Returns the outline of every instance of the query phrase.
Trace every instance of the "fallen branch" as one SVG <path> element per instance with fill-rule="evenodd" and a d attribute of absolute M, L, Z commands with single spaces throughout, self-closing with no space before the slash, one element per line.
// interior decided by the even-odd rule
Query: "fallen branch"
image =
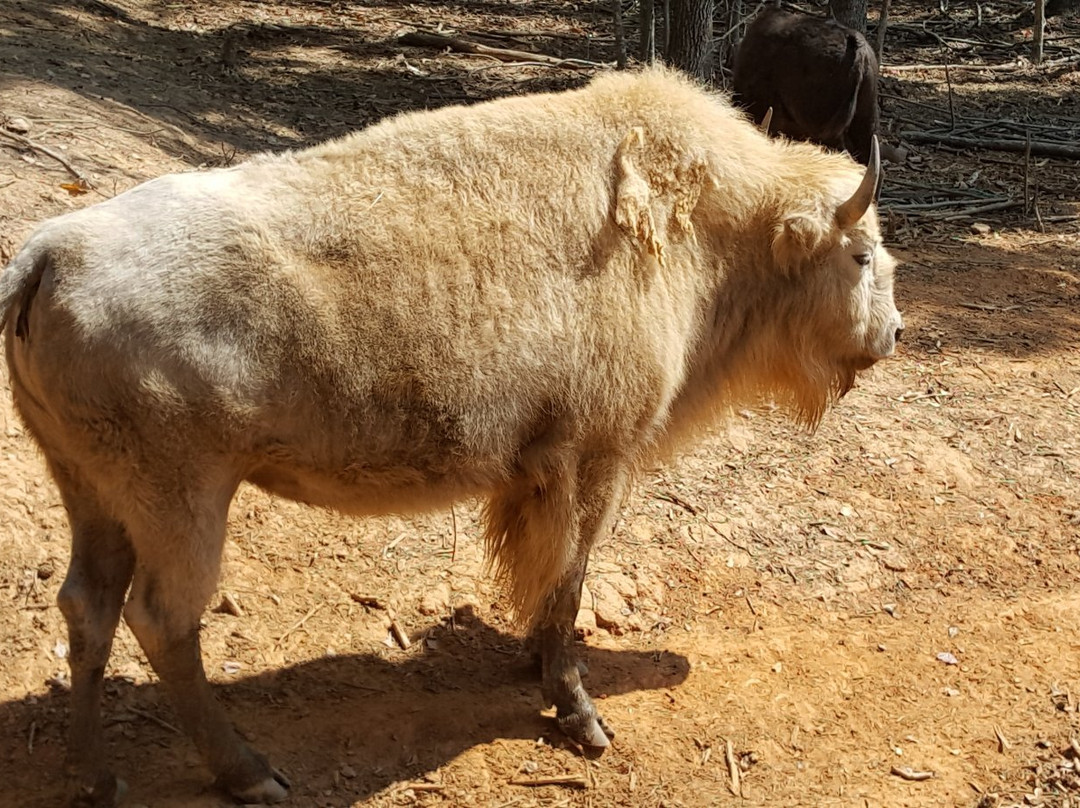
<path fill-rule="evenodd" d="M 947 214 L 925 214 L 926 218 L 939 219 L 943 221 L 950 221 L 958 219 L 967 218 L 985 213 L 1006 210 L 1020 207 L 1024 204 L 1022 200 L 1010 200 L 1007 201 L 978 206 Z"/>
<path fill-rule="evenodd" d="M 910 767 L 891 767 L 891 774 L 907 781 L 925 781 L 933 778 L 936 774 L 931 771 L 920 771 L 914 770 Z"/>
<path fill-rule="evenodd" d="M 459 38 L 424 32 L 410 32 L 401 36 L 397 41 L 402 45 L 423 47 L 446 48 L 456 52 L 490 56 L 505 62 L 537 62 L 547 65 L 571 69 L 594 68 L 608 68 L 607 64 L 578 59 L 564 59 L 544 54 L 492 47 Z"/>
<path fill-rule="evenodd" d="M 480 36 L 494 38 L 520 39 L 525 38 L 554 38 L 578 41 L 587 40 L 594 42 L 614 42 L 611 37 L 596 36 L 586 33 L 582 34 L 561 32 L 548 32 L 536 30 L 504 29 L 477 29 L 467 32 Z"/>
<path fill-rule="evenodd" d="M 960 148 L 971 148 L 1023 153 L 1027 150 L 1027 141 L 1018 139 L 998 138 L 975 138 L 961 137 L 946 133 L 903 131 L 899 137 L 917 143 L 933 143 Z M 1030 141 L 1031 155 L 1067 159 L 1080 160 L 1080 147 L 1044 141 Z"/>
<path fill-rule="evenodd" d="M 1050 68 L 1064 66 L 1080 62 L 1080 54 L 1074 54 L 1069 56 L 1057 59 L 1045 61 L 1038 66 L 1022 62 L 1013 62 L 989 65 L 985 64 L 930 64 L 924 63 L 901 65 L 885 65 L 881 67 L 881 71 L 894 72 L 923 71 L 932 71 L 949 69 L 958 70 L 991 71 L 995 72 L 1016 70 L 1024 68 L 1036 68 L 1043 70 Z"/>
<path fill-rule="evenodd" d="M 883 209 L 901 212 L 911 212 L 953 207 L 969 203 L 971 201 L 970 198 L 945 200 L 933 202 L 907 202 L 895 204 L 891 204 L 884 200 L 880 206 Z M 987 200 L 987 204 L 994 204 L 1013 201 L 1003 197 Z"/>
<path fill-rule="evenodd" d="M 580 788 L 588 788 L 588 781 L 584 775 L 565 775 L 563 776 L 555 776 L 528 778 L 515 778 L 508 781 L 512 785 L 535 787 L 554 785 L 559 785 Z"/>
<path fill-rule="evenodd" d="M 988 65 L 984 64 L 965 64 L 961 63 L 949 64 L 935 64 L 921 63 L 901 65 L 886 65 L 881 67 L 881 71 L 896 72 L 927 71 L 963 70 L 986 71 L 1004 71 L 1017 70 L 1025 65 L 1018 62 Z"/>
<path fill-rule="evenodd" d="M 49 148 L 35 142 L 21 135 L 0 127 L 0 133 L 25 147 L 45 155 L 61 163 L 73 177 L 90 188 L 94 187 L 91 182 L 80 172 L 61 154 Z"/>

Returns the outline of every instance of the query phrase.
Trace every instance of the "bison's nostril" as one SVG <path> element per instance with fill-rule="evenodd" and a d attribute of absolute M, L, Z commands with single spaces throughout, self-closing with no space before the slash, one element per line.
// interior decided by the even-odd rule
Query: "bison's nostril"
<path fill-rule="evenodd" d="M 895 343 L 900 343 L 904 330 L 905 329 L 901 326 L 895 330 L 894 339 Z"/>

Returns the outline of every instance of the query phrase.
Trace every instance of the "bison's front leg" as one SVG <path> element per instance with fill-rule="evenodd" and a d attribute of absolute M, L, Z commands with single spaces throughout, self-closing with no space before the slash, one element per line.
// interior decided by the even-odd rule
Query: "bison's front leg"
<path fill-rule="evenodd" d="M 610 527 L 618 500 L 623 491 L 625 475 L 620 466 L 614 466 L 605 459 L 595 459 L 590 463 L 583 463 L 577 479 L 575 518 L 578 533 L 574 560 L 547 600 L 534 629 L 541 655 L 543 694 L 546 702 L 556 706 L 558 725 L 570 738 L 582 745 L 597 748 L 607 747 L 615 734 L 598 713 L 581 680 L 581 667 L 574 648 L 575 626 L 589 553 L 596 540 Z"/>
<path fill-rule="evenodd" d="M 542 675 L 542 691 L 546 703 L 556 705 L 558 725 L 563 732 L 577 743 L 594 748 L 607 747 L 615 734 L 598 713 L 581 680 L 581 669 L 574 649 L 575 621 L 578 612 L 587 560 L 587 550 L 581 556 L 560 583 L 536 627 L 535 633 L 541 655 Z"/>

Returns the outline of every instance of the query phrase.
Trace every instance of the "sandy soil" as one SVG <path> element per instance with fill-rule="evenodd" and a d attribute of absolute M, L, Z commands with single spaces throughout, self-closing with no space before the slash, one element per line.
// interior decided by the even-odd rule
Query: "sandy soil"
<path fill-rule="evenodd" d="M 607 755 L 587 761 L 565 743 L 539 708 L 538 683 L 499 593 L 484 573 L 475 504 L 417 519 L 352 520 L 243 490 L 233 508 L 221 588 L 240 608 L 207 611 L 203 635 L 206 666 L 237 725 L 293 779 L 292 806 L 474 805 L 479 806 L 987 806 L 1080 804 L 1080 342 L 1080 175 L 1075 162 L 1035 159 L 1027 170 L 1044 226 L 1022 209 L 987 214 L 978 234 L 970 222 L 894 214 L 890 247 L 905 261 L 897 282 L 908 338 L 899 355 L 868 372 L 813 436 L 798 431 L 766 405 L 741 412 L 676 464 L 642 480 L 592 567 L 580 627 L 591 672 L 586 683 L 620 734 Z M 392 112 L 573 85 L 592 74 L 400 47 L 394 37 L 419 25 L 462 33 L 518 31 L 487 42 L 581 59 L 609 60 L 612 47 L 607 16 L 590 5 L 502 0 L 462 4 L 369 2 L 197 2 L 8 0 L 0 8 L 0 123 L 63 155 L 95 188 L 82 195 L 60 162 L 0 136 L 0 259 L 6 259 L 39 220 L 114 194 L 160 173 L 229 163 L 253 151 L 310 143 L 365 125 Z M 0 413 L 0 806 L 57 806 L 66 716 L 66 630 L 54 603 L 69 553 L 65 516 L 39 456 L 3 396 Z M 121 627 L 109 668 L 105 712 L 110 757 L 131 786 L 127 804 L 157 807 L 229 804 L 215 792 L 129 631 Z M 1077 63 L 1043 70 L 953 71 L 955 111 L 1075 127 L 1080 122 Z M 1022 194 L 1023 155 L 912 145 L 910 162 L 889 172 L 885 196 L 917 183 Z M 886 77 L 885 124 L 891 131 L 932 126 L 949 102 L 943 71 L 901 71 Z M 888 63 L 943 63 L 942 43 L 918 33 L 923 22 L 941 23 L 939 5 L 897 1 Z M 952 33 L 1001 41 L 997 62 L 1008 62 L 1025 38 L 1022 21 L 985 29 L 954 8 Z M 1054 21 L 1058 58 L 1079 40 L 1076 19 Z M 402 651 L 371 598 L 392 609 L 413 645 Z M 583 777 L 583 787 L 513 785 L 511 779 L 542 776 Z M 913 782 L 892 772 L 906 768 L 933 776 Z"/>

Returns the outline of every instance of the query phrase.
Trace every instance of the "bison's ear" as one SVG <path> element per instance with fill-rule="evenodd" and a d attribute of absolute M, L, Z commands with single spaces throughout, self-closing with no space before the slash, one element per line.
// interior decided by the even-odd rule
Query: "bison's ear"
<path fill-rule="evenodd" d="M 649 184 L 639 171 L 636 161 L 644 147 L 644 133 L 641 127 L 634 127 L 623 139 L 616 151 L 617 174 L 616 178 L 615 221 L 627 230 L 644 245 L 649 253 L 657 256 L 658 261 L 663 264 L 663 245 L 658 236 L 650 204 L 652 195 Z"/>
<path fill-rule="evenodd" d="M 830 235 L 831 230 L 821 218 L 808 214 L 797 213 L 785 215 L 775 227 L 772 245 L 773 256 L 777 264 L 786 272 L 791 273 L 797 271 L 814 257 L 825 245 Z"/>

